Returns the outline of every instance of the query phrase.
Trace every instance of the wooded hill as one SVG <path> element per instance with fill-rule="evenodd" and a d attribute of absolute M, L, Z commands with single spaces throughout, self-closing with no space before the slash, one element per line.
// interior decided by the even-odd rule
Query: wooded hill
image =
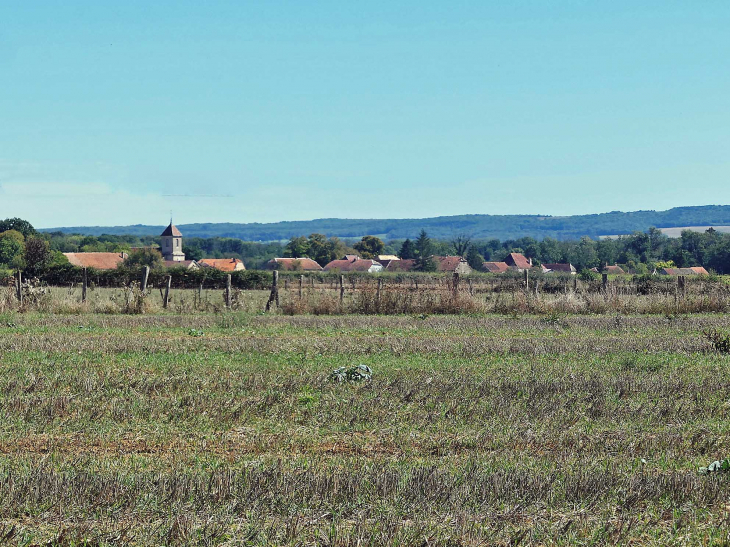
<path fill-rule="evenodd" d="M 730 206 L 726 205 L 679 207 L 662 211 L 613 212 L 589 215 L 563 216 L 519 215 L 464 215 L 417 219 L 319 219 L 307 221 L 286 221 L 274 223 L 206 223 L 177 225 L 186 237 L 227 237 L 253 241 L 282 241 L 294 237 L 318 233 L 345 238 L 359 238 L 365 235 L 376 235 L 384 239 L 416 238 L 420 230 L 425 229 L 432 238 L 447 239 L 463 232 L 474 238 L 485 239 L 493 238 L 504 240 L 525 237 L 540 239 L 550 237 L 561 240 L 575 239 L 585 236 L 596 238 L 605 235 L 617 235 L 646 230 L 650 226 L 661 228 L 701 225 L 730 225 Z M 61 227 L 41 230 L 47 232 L 55 231 L 88 235 L 159 235 L 165 226 L 134 225 L 126 226 Z"/>

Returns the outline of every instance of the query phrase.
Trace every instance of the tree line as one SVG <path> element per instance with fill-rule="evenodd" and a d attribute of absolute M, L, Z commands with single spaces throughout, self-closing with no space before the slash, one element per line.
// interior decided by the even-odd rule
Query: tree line
<path fill-rule="evenodd" d="M 435 265 L 431 259 L 432 255 L 458 255 L 466 258 L 472 268 L 482 270 L 483 261 L 503 261 L 510 252 L 518 252 L 533 259 L 534 263 L 571 263 L 579 270 L 602 267 L 607 264 L 619 264 L 638 274 L 651 273 L 655 268 L 670 265 L 680 267 L 701 266 L 719 273 L 730 273 L 730 235 L 711 229 L 704 232 L 684 231 L 679 238 L 669 238 L 653 227 L 645 231 L 608 239 L 592 239 L 588 237 L 563 241 L 548 237 L 539 240 L 532 237 L 502 240 L 473 238 L 468 234 L 458 234 L 446 239 L 431 238 L 423 229 L 417 239 L 384 240 L 371 235 L 356 239 L 342 239 L 318 233 L 291 238 L 286 242 L 249 242 L 234 238 L 183 238 L 183 249 L 188 259 L 215 258 L 241 258 L 249 269 L 263 269 L 268 261 L 275 257 L 312 258 L 322 266 L 349 253 L 372 259 L 384 254 L 416 260 L 416 271 L 434 271 Z M 158 244 L 159 236 L 115 235 L 91 236 L 58 232 L 40 233 L 27 221 L 16 217 L 0 221 L 0 277 L 8 276 L 15 270 L 23 270 L 32 275 L 36 275 L 53 266 L 68 263 L 63 252 L 126 252 L 130 254 L 130 266 L 147 263 L 153 266 L 161 265 L 160 254 L 149 250 Z M 133 248 L 147 248 L 143 252 Z M 153 256 L 144 257 L 145 252 Z"/>

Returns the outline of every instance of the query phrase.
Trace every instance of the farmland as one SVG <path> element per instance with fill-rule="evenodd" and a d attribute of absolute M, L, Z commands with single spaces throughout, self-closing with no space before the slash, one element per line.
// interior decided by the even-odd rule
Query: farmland
<path fill-rule="evenodd" d="M 725 377 L 730 358 L 713 350 L 701 331 L 727 325 L 723 315 L 499 315 L 289 316 L 234 312 L 217 314 L 75 315 L 7 313 L 0 322 L 0 533 L 14 543 L 175 544 L 472 545 L 485 544 L 722 543 L 727 539 L 729 484 L 725 475 L 700 476 L 696 469 L 728 454 L 729 443 L 730 384 Z M 371 366 L 372 380 L 359 383 L 328 382 L 332 369 L 358 364 Z"/>

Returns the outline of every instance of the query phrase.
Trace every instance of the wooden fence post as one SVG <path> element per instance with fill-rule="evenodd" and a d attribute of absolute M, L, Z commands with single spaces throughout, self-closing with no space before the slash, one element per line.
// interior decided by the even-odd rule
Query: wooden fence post
<path fill-rule="evenodd" d="M 383 282 L 382 278 L 378 278 L 377 290 L 376 295 L 376 301 L 378 306 L 380 305 L 381 295 L 382 288 Z"/>
<path fill-rule="evenodd" d="M 171 287 L 172 277 L 173 276 L 169 275 L 167 277 L 166 289 L 165 290 L 163 302 L 163 309 L 167 309 L 169 301 L 169 295 Z"/>
<path fill-rule="evenodd" d="M 141 291 L 144 292 L 146 291 L 147 287 L 150 270 L 149 266 L 145 266 L 144 270 L 143 271 L 141 285 Z"/>
<path fill-rule="evenodd" d="M 22 306 L 23 301 L 22 284 L 22 273 L 19 269 L 17 272 L 17 281 L 16 285 L 17 297 L 18 300 L 20 305 Z"/>
<path fill-rule="evenodd" d="M 304 275 L 300 275 L 298 291 L 300 301 L 303 297 L 303 289 L 304 279 Z"/>
<path fill-rule="evenodd" d="M 271 292 L 265 308 L 266 312 L 270 311 L 272 302 L 276 302 L 277 308 L 279 305 L 278 282 L 278 271 L 274 269 L 273 273 L 273 277 L 272 281 Z"/>
<path fill-rule="evenodd" d="M 459 274 L 458 272 L 454 272 L 453 277 L 453 293 L 454 297 L 457 297 L 458 293 L 459 283 Z"/>
<path fill-rule="evenodd" d="M 529 273 L 528 269 L 525 269 L 523 270 L 524 274 L 524 281 L 525 291 L 527 292 L 529 289 Z"/>
<path fill-rule="evenodd" d="M 339 281 L 340 287 L 340 304 L 342 304 L 344 300 L 344 275 L 340 275 Z"/>
<path fill-rule="evenodd" d="M 677 277 L 678 286 L 679 292 L 683 298 L 686 296 L 686 280 L 685 276 L 682 275 Z"/>
<path fill-rule="evenodd" d="M 470 276 L 468 279 L 469 290 L 470 296 L 473 296 L 474 294 L 472 279 Z"/>
<path fill-rule="evenodd" d="M 226 287 L 225 294 L 226 306 L 229 310 L 230 309 L 232 305 L 231 282 L 231 274 L 228 274 L 226 278 Z"/>
<path fill-rule="evenodd" d="M 82 291 L 82 303 L 86 302 L 87 296 L 87 288 L 88 284 L 87 275 L 87 268 L 83 268 L 83 272 Z"/>
<path fill-rule="evenodd" d="M 607 293 L 608 287 L 608 275 L 607 273 L 603 273 L 602 276 L 602 289 L 604 293 Z"/>

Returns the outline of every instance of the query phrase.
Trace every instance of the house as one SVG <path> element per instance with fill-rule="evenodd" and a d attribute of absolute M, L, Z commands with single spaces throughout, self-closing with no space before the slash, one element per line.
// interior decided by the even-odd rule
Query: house
<path fill-rule="evenodd" d="M 528 259 L 520 253 L 511 253 L 505 258 L 505 262 L 510 269 L 519 271 L 520 272 L 532 268 L 532 258 Z"/>
<path fill-rule="evenodd" d="M 385 271 L 392 272 L 407 272 L 412 271 L 416 263 L 416 259 L 400 259 L 398 260 L 392 260 L 381 262 Z"/>
<path fill-rule="evenodd" d="M 93 268 L 99 270 L 107 270 L 116 269 L 127 257 L 127 253 L 103 252 L 80 252 L 76 253 L 72 252 L 70 253 L 63 253 L 71 265 L 83 268 Z"/>
<path fill-rule="evenodd" d="M 229 272 L 245 270 L 245 266 L 242 260 L 235 258 L 227 258 L 223 259 L 200 259 L 198 262 L 201 267 L 207 267 Z"/>
<path fill-rule="evenodd" d="M 196 270 L 200 269 L 200 265 L 194 260 L 185 260 L 181 261 L 165 260 L 163 265 L 167 268 L 183 268 L 189 270 Z"/>
<path fill-rule="evenodd" d="M 687 268 L 666 268 L 662 269 L 660 273 L 664 275 L 680 276 L 691 275 L 709 275 L 709 274 L 704 267 L 691 267 Z"/>
<path fill-rule="evenodd" d="M 274 258 L 266 263 L 266 268 L 270 270 L 295 271 L 322 271 L 322 267 L 315 261 L 309 258 L 301 257 L 303 258 Z"/>
<path fill-rule="evenodd" d="M 463 274 L 467 274 L 472 272 L 472 270 L 465 258 L 458 256 L 432 256 L 437 266 L 437 271 L 444 272 L 449 272 Z"/>
<path fill-rule="evenodd" d="M 171 221 L 167 228 L 163 232 L 160 236 L 161 240 L 161 252 L 165 261 L 171 261 L 180 262 L 185 261 L 185 256 L 182 250 L 182 233 L 173 225 Z"/>
<path fill-rule="evenodd" d="M 382 264 L 383 261 L 400 260 L 399 256 L 393 255 L 377 255 L 376 260 Z"/>
<path fill-rule="evenodd" d="M 575 275 L 577 271 L 572 264 L 554 264 L 542 264 L 542 273 L 568 273 L 572 275 Z"/>
<path fill-rule="evenodd" d="M 499 274 L 507 272 L 510 269 L 506 262 L 484 262 L 482 266 L 483 270 L 490 273 L 494 273 Z"/>
<path fill-rule="evenodd" d="M 626 273 L 625 272 L 620 266 L 616 265 L 611 266 L 607 264 L 604 268 L 602 273 L 610 274 L 615 275 L 623 275 Z"/>
<path fill-rule="evenodd" d="M 342 272 L 349 272 L 356 271 L 372 273 L 383 271 L 383 265 L 376 261 L 371 259 L 363 259 L 355 255 L 346 255 L 343 259 L 332 261 L 323 267 L 325 271 L 331 271 L 336 270 Z"/>

